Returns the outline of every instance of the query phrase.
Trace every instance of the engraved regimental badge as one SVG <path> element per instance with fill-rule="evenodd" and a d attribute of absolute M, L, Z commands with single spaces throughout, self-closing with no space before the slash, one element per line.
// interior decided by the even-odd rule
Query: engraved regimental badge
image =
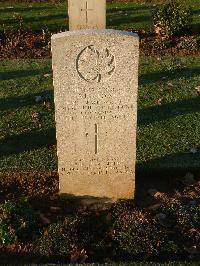
<path fill-rule="evenodd" d="M 86 47 L 77 55 L 76 65 L 77 71 L 80 77 L 86 81 L 88 82 L 92 82 L 96 83 L 100 82 L 104 82 L 111 78 L 111 77 L 115 71 L 116 66 L 115 59 L 114 55 L 110 52 L 108 48 L 105 48 L 98 50 L 92 45 L 90 45 Z"/>

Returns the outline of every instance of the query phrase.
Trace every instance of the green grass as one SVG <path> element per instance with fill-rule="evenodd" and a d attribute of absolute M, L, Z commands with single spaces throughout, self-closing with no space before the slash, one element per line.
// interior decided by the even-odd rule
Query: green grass
<path fill-rule="evenodd" d="M 1 62 L 2 80 L 3 78 L 0 94 L 0 108 L 1 112 L 0 127 L 1 131 L 0 135 L 1 157 L 0 167 L 2 170 L 13 169 L 27 169 L 31 170 L 34 169 L 38 170 L 51 169 L 56 169 L 56 162 L 55 151 L 52 147 L 55 142 L 54 110 L 49 111 L 35 102 L 35 95 L 41 95 L 53 99 L 52 82 L 51 78 L 44 77 L 43 74 L 50 72 L 51 64 L 49 60 L 20 60 L 12 61 L 7 60 Z M 40 113 L 42 128 L 40 129 L 40 125 L 32 117 L 33 113 Z"/>
<path fill-rule="evenodd" d="M 0 3 L 0 31 L 12 29 L 16 29 L 19 25 L 19 20 L 17 17 L 22 17 L 26 28 L 36 30 L 47 29 L 52 32 L 57 32 L 61 30 L 67 30 L 68 28 L 67 7 L 65 2 L 60 4 L 40 3 Z M 132 29 L 136 30 L 141 29 L 149 29 L 152 27 L 151 18 L 151 13 L 155 6 L 151 4 L 125 3 L 117 3 L 112 4 L 107 4 L 107 28 L 124 29 Z M 190 0 L 194 15 L 193 16 L 193 29 L 198 30 L 200 23 L 200 1 L 194 0 Z"/>
<path fill-rule="evenodd" d="M 200 156 L 200 96 L 195 88 L 200 84 L 200 57 L 168 57 L 160 59 L 143 57 L 140 62 L 140 68 L 138 110 L 137 155 L 137 165 L 139 169 L 172 169 L 176 168 L 180 169 L 197 168 L 199 167 Z M 55 130 L 53 100 L 53 93 L 52 76 L 45 77 L 44 74 L 51 73 L 51 60 L 2 60 L 0 63 L 1 86 L 0 95 L 0 171 L 38 171 L 55 170 L 57 167 Z M 44 107 L 42 103 L 35 103 L 35 95 L 41 95 L 52 103 L 52 107 L 48 108 Z M 198 152 L 195 154 L 188 152 L 193 147 L 199 148 Z M 39 115 L 39 120 L 31 118 L 35 113 Z M 161 105 L 158 105 L 159 99 L 161 99 Z"/>
<path fill-rule="evenodd" d="M 103 263 L 94 263 L 90 264 L 86 263 L 83 265 L 88 266 L 92 265 L 107 266 L 115 265 L 122 266 L 150 266 L 148 265 L 157 266 L 162 266 L 160 265 L 167 266 L 189 266 L 189 265 L 193 266 L 197 266 L 200 264 L 197 262 L 181 262 L 175 261 L 177 262 L 162 262 L 164 263 L 156 262 L 127 262 L 129 263 L 121 262 Z M 55 266 L 58 264 L 37 264 L 39 266 Z M 62 266 L 66 266 L 66 265 L 70 266 L 71 265 L 73 266 L 73 264 L 62 264 Z M 36 266 L 36 264 L 31 264 L 34 266 Z"/>

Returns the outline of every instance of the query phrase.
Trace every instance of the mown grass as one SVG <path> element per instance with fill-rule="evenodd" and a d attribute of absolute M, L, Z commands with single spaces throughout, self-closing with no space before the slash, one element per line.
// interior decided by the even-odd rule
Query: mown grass
<path fill-rule="evenodd" d="M 196 266 L 200 264 L 197 262 L 186 262 L 182 261 L 184 262 L 168 262 L 164 263 L 150 262 L 147 263 L 143 262 L 131 262 L 127 263 L 121 262 L 103 263 L 95 263 L 89 264 L 87 263 L 83 265 L 87 266 L 93 265 L 96 266 L 112 266 L 110 265 L 119 266 Z M 55 266 L 58 264 L 50 264 L 46 263 L 48 264 L 38 264 L 41 266 Z M 69 266 L 74 264 L 62 264 L 62 266 Z M 31 264 L 34 266 L 36 266 L 36 264 Z M 75 264 L 78 265 L 80 264 Z"/>
<path fill-rule="evenodd" d="M 19 17 L 22 17 L 25 27 L 28 29 L 36 30 L 47 29 L 52 32 L 57 32 L 61 30 L 68 30 L 68 24 L 67 7 L 66 3 L 54 4 L 43 2 L 45 3 L 14 3 L 4 2 L 0 4 L 0 31 L 12 29 L 16 29 L 19 25 Z M 124 29 L 132 29 L 136 30 L 143 29 L 147 30 L 152 28 L 151 15 L 152 11 L 155 7 L 155 4 L 124 3 L 115 3 L 111 4 L 107 4 L 107 28 Z M 199 30 L 200 20 L 200 2 L 195 0 L 190 0 L 191 5 L 193 9 L 193 31 Z"/>
<path fill-rule="evenodd" d="M 200 159 L 200 96 L 198 92 L 195 88 L 200 84 L 200 58 L 196 57 L 169 57 L 158 59 L 154 58 L 142 57 L 140 63 L 138 111 L 137 154 L 137 167 L 140 169 L 179 169 L 198 168 Z M 52 75 L 44 75 L 51 74 L 51 60 L 2 60 L 0 63 L 1 86 L 0 95 L 0 171 L 36 171 L 57 170 L 56 144 L 54 114 Z M 37 95 L 43 96 L 43 101 L 38 103 L 34 100 Z M 190 152 L 190 148 L 197 148 L 195 153 Z"/>
<path fill-rule="evenodd" d="M 162 266 L 160 265 L 167 266 L 190 266 L 188 265 L 195 266 L 200 264 L 197 262 L 175 262 L 163 263 L 147 262 L 149 263 L 141 262 L 131 262 L 127 263 L 121 262 L 115 263 L 117 262 L 113 262 L 111 263 L 107 263 L 99 264 L 101 263 L 83 264 L 86 266 L 94 265 L 95 266 L 101 266 L 99 265 L 106 266 L 116 265 L 121 266 L 145 266 L 149 265 L 156 266 Z M 56 264 L 38 264 L 41 266 L 56 266 Z M 68 265 L 69 266 L 74 264 L 61 264 L 64 266 Z M 34 266 L 37 264 L 31 264 Z M 77 263 L 76 265 L 78 265 Z"/>

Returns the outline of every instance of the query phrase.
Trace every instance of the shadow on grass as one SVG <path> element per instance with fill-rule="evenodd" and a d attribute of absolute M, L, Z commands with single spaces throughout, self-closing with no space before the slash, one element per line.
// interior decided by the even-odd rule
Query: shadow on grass
<path fill-rule="evenodd" d="M 194 15 L 199 14 L 200 14 L 200 9 L 194 9 L 196 10 L 192 10 L 192 14 L 196 14 Z"/>
<path fill-rule="evenodd" d="M 24 251 L 16 252 L 12 250 L 13 251 L 1 251 L 0 254 L 0 259 L 1 265 L 26 265 L 24 264 L 31 265 L 36 265 L 40 264 L 45 265 L 57 265 L 58 261 L 59 261 L 59 265 L 67 265 L 66 262 L 66 256 L 58 256 L 54 255 L 50 256 L 45 256 L 41 254 L 37 251 L 33 250 L 34 251 L 28 251 L 28 249 L 25 253 Z M 33 247 L 36 249 L 37 247 L 38 246 Z"/>
<path fill-rule="evenodd" d="M 0 253 L 0 257 L 1 265 L 6 265 L 10 264 L 11 265 L 15 265 L 15 262 L 17 262 L 17 265 L 24 265 L 24 263 L 37 263 L 45 263 L 49 261 L 49 258 L 46 257 L 36 253 L 30 252 L 19 252 L 19 253 L 12 251 L 1 251 Z"/>
<path fill-rule="evenodd" d="M 40 16 L 25 17 L 21 17 L 23 18 L 24 25 L 25 24 L 29 22 L 33 23 L 34 22 L 48 21 L 53 20 L 63 19 L 67 19 L 67 13 L 65 14 L 54 15 Z M 2 22 L 2 23 L 6 25 L 12 24 L 10 25 L 12 25 L 18 21 L 17 19 L 4 19 L 0 21 Z"/>
<path fill-rule="evenodd" d="M 112 21 L 109 21 L 108 19 L 108 26 L 114 26 L 122 24 L 137 23 L 139 22 L 150 21 L 150 16 L 146 15 L 148 16 L 136 16 L 132 17 L 128 16 L 124 16 L 122 13 L 122 15 L 116 18 L 112 18 Z"/>
<path fill-rule="evenodd" d="M 155 106 L 149 107 L 145 109 L 138 110 L 138 125 L 145 125 L 165 120 L 170 118 L 189 113 L 200 112 L 200 96 L 197 96 L 199 97 L 178 101 L 173 103 L 169 103 L 158 106 Z"/>
<path fill-rule="evenodd" d="M 52 33 L 53 34 L 54 32 L 54 34 L 58 33 L 62 31 L 68 31 L 69 29 L 69 25 L 67 17 L 65 21 L 64 20 L 59 22 L 60 23 L 50 23 L 52 24 L 48 23 L 44 24 L 39 28 L 36 24 L 36 27 L 34 27 L 34 32 L 39 33 L 41 33 L 42 29 L 46 29 Z"/>
<path fill-rule="evenodd" d="M 4 111 L 9 110 L 20 108 L 30 106 L 37 104 L 35 101 L 35 97 L 37 96 L 41 96 L 44 100 L 48 99 L 49 101 L 53 102 L 53 90 L 46 90 L 44 91 L 32 94 L 27 94 L 22 96 L 14 97 L 1 98 L 0 101 L 0 111 Z"/>
<path fill-rule="evenodd" d="M 187 78 L 187 77 L 189 78 L 197 76 L 199 76 L 200 71 L 200 67 L 189 67 L 184 68 L 179 68 L 171 70 L 162 71 L 143 74 L 139 76 L 139 81 L 140 85 L 142 85 L 161 81 L 166 80 L 166 81 L 183 77 Z"/>
<path fill-rule="evenodd" d="M 40 69 L 34 70 L 36 69 L 24 70 L 10 71 L 4 72 L 0 72 L 1 80 L 7 80 L 19 78 L 32 76 L 45 74 L 48 71 L 52 71 L 51 68 L 47 68 L 49 69 Z"/>
<path fill-rule="evenodd" d="M 150 11 L 155 7 L 146 6 L 142 6 L 140 7 L 120 7 L 108 8 L 107 11 L 108 15 L 110 13 L 116 13 L 125 12 L 129 11 L 128 12 L 132 11 L 134 12 L 139 11 L 143 12 Z"/>
<path fill-rule="evenodd" d="M 196 24 L 192 24 L 191 31 L 188 35 L 191 34 L 196 34 L 200 33 L 200 23 L 194 23 Z"/>
<path fill-rule="evenodd" d="M 152 201 L 152 197 L 148 193 L 148 189 L 155 189 L 159 191 L 164 192 L 168 194 L 174 194 L 174 190 L 178 185 L 180 189 L 180 180 L 184 177 L 186 173 L 191 172 L 198 178 L 200 175 L 200 152 L 194 154 L 182 151 L 184 152 L 180 152 L 164 156 L 164 157 L 151 160 L 147 161 L 148 162 L 137 163 L 136 167 L 136 171 L 135 188 L 136 186 L 135 194 L 135 198 L 138 205 L 144 207 L 149 205 Z"/>
<path fill-rule="evenodd" d="M 51 6 L 36 6 L 38 7 L 34 6 L 36 7 L 32 6 L 33 7 L 29 6 L 27 7 L 23 7 L 25 8 L 21 7 L 5 8 L 0 8 L 0 13 L 12 13 L 25 12 L 38 11 L 42 11 L 52 9 L 54 8 Z"/>
<path fill-rule="evenodd" d="M 33 130 L 30 132 L 18 135 L 11 136 L 4 139 L 0 141 L 0 148 L 1 146 L 0 153 L 0 157 L 2 156 L 6 156 L 14 154 L 19 154 L 25 151 L 29 151 L 34 150 L 45 147 L 50 147 L 56 144 L 56 133 L 55 128 L 48 128 L 50 129 L 42 130 Z"/>
<path fill-rule="evenodd" d="M 148 163 L 145 168 L 137 168 L 136 172 L 135 185 L 135 198 L 136 204 L 140 207 L 146 207 L 153 204 L 152 197 L 148 194 L 149 189 L 155 189 L 158 191 L 163 192 L 169 195 L 173 195 L 176 188 L 180 189 L 184 185 L 179 181 L 189 172 L 193 173 L 196 178 L 200 178 L 200 165 L 197 167 L 187 165 L 186 167 L 180 167 L 180 165 L 177 167 L 157 167 L 152 167 L 148 168 Z M 159 160 L 166 160 L 171 161 L 175 159 L 180 159 L 182 158 L 181 154 L 172 154 L 174 155 L 167 156 L 161 159 L 156 159 Z M 153 202 L 157 204 L 157 201 Z M 156 160 L 152 161 L 156 162 Z"/>
<path fill-rule="evenodd" d="M 137 166 L 136 166 L 138 173 L 142 173 L 149 172 L 157 170 L 156 169 L 160 171 L 173 171 L 176 169 L 185 169 L 189 171 L 190 170 L 200 170 L 200 163 L 199 165 L 200 157 L 200 150 L 199 148 L 197 153 L 192 153 L 186 150 L 187 151 L 182 151 L 175 153 L 169 154 L 162 157 L 149 160 L 145 162 L 141 162 L 137 163 Z"/>

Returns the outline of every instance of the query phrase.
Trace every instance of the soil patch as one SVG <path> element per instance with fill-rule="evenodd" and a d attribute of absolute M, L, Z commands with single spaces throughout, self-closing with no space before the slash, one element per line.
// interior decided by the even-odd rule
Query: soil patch
<path fill-rule="evenodd" d="M 15 31 L 10 31 L 0 34 L 0 59 L 33 58 L 51 58 L 51 49 L 50 40 L 51 34 L 43 32 L 29 31 L 22 29 Z M 171 56 L 177 55 L 181 56 L 194 55 L 200 55 L 200 39 L 199 35 L 184 36 L 174 37 L 169 39 L 161 37 L 152 33 L 141 30 L 138 33 L 140 37 L 140 55 L 160 57 L 158 56 L 173 55 Z M 132 30 L 128 29 L 130 31 Z"/>
<path fill-rule="evenodd" d="M 58 193 L 59 189 L 59 178 L 57 172 L 32 173 L 28 172 L 22 173 L 8 173 L 0 173 L 0 189 L 1 193 L 0 198 L 0 204 L 8 200 L 17 200 L 25 197 L 29 198 L 36 209 L 47 212 L 51 212 L 50 207 L 55 207 L 65 205 L 63 214 L 73 212 L 76 208 L 73 206 L 74 202 L 71 198 L 67 200 L 59 197 Z M 154 172 L 143 174 L 140 173 L 136 174 L 136 187 L 135 204 L 140 208 L 147 208 L 154 202 L 148 191 L 153 189 L 164 193 L 170 197 L 174 196 L 177 192 L 184 197 L 199 199 L 200 201 L 200 172 L 196 171 L 195 173 L 187 172 L 174 171 L 172 172 L 164 173 L 160 172 L 158 173 Z M 193 175 L 193 181 L 188 181 L 188 175 Z M 56 213 L 56 208 L 52 211 Z M 66 205 L 67 201 L 67 209 L 65 209 Z"/>
<path fill-rule="evenodd" d="M 97 209 L 96 208 L 92 209 L 86 205 L 82 204 L 76 204 L 76 200 L 60 198 L 58 194 L 58 174 L 55 172 L 50 172 L 48 173 L 2 173 L 0 176 L 0 190 L 1 192 L 0 203 L 2 203 L 6 200 L 13 200 L 16 202 L 20 200 L 20 198 L 27 197 L 33 208 L 40 214 L 41 224 L 40 226 L 42 231 L 49 224 L 51 224 L 64 221 L 66 216 L 72 217 L 78 214 L 88 218 L 89 225 L 91 222 L 91 228 L 84 227 L 86 231 L 89 230 L 96 225 L 101 227 L 101 218 L 105 216 L 105 212 Z M 142 212 L 148 212 L 155 216 L 154 212 L 160 206 L 162 201 L 165 197 L 169 198 L 176 199 L 187 204 L 191 204 L 200 205 L 200 177 L 198 174 L 186 173 L 184 175 L 173 179 L 168 178 L 160 182 L 161 179 L 149 178 L 145 180 L 145 189 L 152 187 L 148 191 L 144 190 L 142 195 L 138 196 L 136 192 L 136 201 L 127 201 L 125 207 L 122 219 L 127 218 L 130 210 L 134 215 L 134 210 L 136 207 L 136 214 L 141 215 Z M 18 263 L 45 263 L 49 262 L 54 263 L 63 263 L 69 260 L 65 257 L 59 256 L 47 257 L 37 253 L 33 242 L 26 243 L 16 243 L 0 249 L 0 261 L 3 263 L 11 263 L 17 259 Z M 140 187 L 144 186 L 144 179 L 142 178 L 141 180 L 137 177 L 136 187 Z M 76 253 L 76 262 L 80 262 L 82 254 Z M 119 215 L 110 211 L 106 214 L 107 220 L 112 215 Z M 193 255 L 192 259 L 198 259 L 197 255 L 190 253 Z M 48 231 L 44 232 L 44 236 L 48 237 Z M 157 190 L 158 187 L 162 189 L 164 190 Z M 95 223 L 92 219 L 97 219 Z M 141 188 L 139 188 L 141 194 L 142 192 Z M 35 236 L 36 240 L 39 236 Z M 147 219 L 148 215 L 144 217 Z M 164 187 L 167 183 L 168 185 Z"/>

